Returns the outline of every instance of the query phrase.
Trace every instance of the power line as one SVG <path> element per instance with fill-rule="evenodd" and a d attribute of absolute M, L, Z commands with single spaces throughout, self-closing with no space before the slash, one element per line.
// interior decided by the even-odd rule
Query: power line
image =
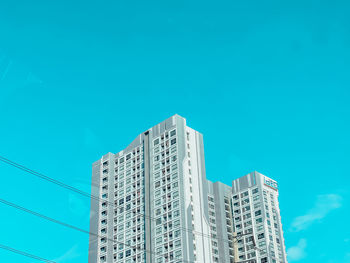
<path fill-rule="evenodd" d="M 36 260 L 48 263 L 55 263 L 57 262 L 46 259 L 43 258 L 32 254 L 30 254 L 26 252 L 9 247 L 2 244 L 0 244 L 0 248 L 6 250 L 11 251 L 11 252 L 19 254 L 30 258 L 36 259 Z"/>
<path fill-rule="evenodd" d="M 19 169 L 36 176 L 40 178 L 55 184 L 72 191 L 80 194 L 87 197 L 94 197 L 94 196 L 90 194 L 79 189 L 57 180 L 54 179 L 41 173 L 35 171 L 20 164 L 10 160 L 2 156 L 0 156 L 0 161 L 4 162 Z M 101 198 L 96 197 L 98 201 Z"/>
<path fill-rule="evenodd" d="M 274 260 L 276 260 L 276 258 L 274 258 L 269 254 L 268 249 L 267 247 L 266 250 L 259 248 L 256 243 L 254 236 L 252 233 L 246 233 L 244 234 L 240 234 L 236 236 L 236 241 L 234 242 L 237 246 L 238 241 L 242 240 L 244 237 L 244 236 L 252 234 L 252 236 L 251 236 L 254 250 L 258 251 L 260 253 L 266 253 L 266 256 L 271 259 Z M 251 261 L 251 259 L 247 259 L 249 260 L 245 260 L 237 262 L 238 263 L 243 263 Z"/>
<path fill-rule="evenodd" d="M 111 202 L 105 199 L 103 199 L 88 193 L 77 188 L 57 180 L 38 172 L 24 166 L 20 164 L 10 160 L 2 156 L 0 156 L 0 161 L 1 161 L 19 169 L 42 179 L 48 181 L 57 185 L 84 196 L 100 202 L 105 202 L 111 206 L 115 208 L 120 208 L 123 206 L 118 206 L 113 202 Z M 155 221 L 156 219 L 150 216 L 137 212 L 140 215 L 151 220 Z"/>
<path fill-rule="evenodd" d="M 57 180 L 43 174 L 35 171 L 22 165 L 8 159 L 0 155 L 0 161 L 1 161 L 17 168 L 40 178 L 72 191 L 95 200 L 101 202 L 105 202 L 114 207 L 115 208 L 123 208 L 126 206 L 119 206 L 115 205 L 115 203 L 98 197 L 83 191 L 79 189 Z M 9 205 L 27 212 L 43 218 L 50 221 L 72 228 L 79 231 L 99 237 L 99 235 L 79 228 L 59 221 L 52 218 L 48 217 L 27 209 L 23 208 L 11 203 L 7 205 Z M 179 229 L 186 232 L 190 233 L 194 235 L 201 236 L 211 239 L 220 240 L 227 243 L 232 242 L 237 242 L 238 238 L 242 238 L 242 235 L 239 235 L 232 240 L 225 239 L 212 237 L 211 235 L 207 234 L 191 229 L 180 227 Z M 149 219 L 150 220 L 156 221 L 156 218 L 141 213 L 139 212 L 131 211 L 128 213 L 134 213 Z M 107 240 L 113 241 L 135 249 L 136 248 L 122 242 L 107 238 Z M 149 253 L 157 255 L 155 252 L 144 249 L 139 249 Z M 0 201 L 6 204 L 7 200 L 0 199 Z M 255 250 L 256 249 L 261 252 L 262 250 L 255 246 Z M 254 235 L 251 233 L 253 239 L 254 239 Z M 179 199 L 188 200 L 183 198 Z M 191 262 L 189 261 L 182 261 L 185 262 Z M 243 235 L 248 235 L 249 233 Z M 164 256 L 160 254 L 159 255 Z"/>
<path fill-rule="evenodd" d="M 57 185 L 64 188 L 77 193 L 86 197 L 90 198 L 99 202 L 104 202 L 113 207 L 114 209 L 119 208 L 123 208 L 126 206 L 118 206 L 113 202 L 111 202 L 105 199 L 100 198 L 97 196 L 88 193 L 65 183 L 52 178 L 48 176 L 26 167 L 2 156 L 0 156 L 0 161 L 1 161 L 19 169 L 42 179 L 48 181 Z M 185 232 L 191 233 L 191 234 L 204 237 L 213 240 L 218 240 L 228 243 L 232 242 L 232 240 L 225 239 L 216 237 L 212 237 L 210 234 L 206 234 L 199 231 L 195 231 L 194 229 L 184 228 L 186 227 L 181 227 L 180 229 Z M 156 218 L 144 214 L 139 212 L 130 211 L 145 218 L 156 222 Z"/>
<path fill-rule="evenodd" d="M 38 217 L 69 228 L 73 229 L 77 231 L 97 237 L 101 238 L 105 238 L 110 241 L 115 242 L 118 244 L 121 244 L 134 250 L 138 250 L 155 255 L 156 256 L 161 256 L 165 258 L 167 258 L 161 253 L 157 253 L 151 250 L 142 249 L 141 247 L 136 246 L 132 246 L 126 243 L 97 234 L 80 228 L 66 223 L 55 219 L 44 215 L 29 209 L 23 207 L 8 201 L 0 198 L 0 203 L 10 206 L 14 208 L 33 215 Z M 175 259 L 177 263 L 182 262 L 193 263 L 195 262 L 191 261 L 181 259 L 177 260 Z M 46 261 L 51 263 L 54 261 Z"/>

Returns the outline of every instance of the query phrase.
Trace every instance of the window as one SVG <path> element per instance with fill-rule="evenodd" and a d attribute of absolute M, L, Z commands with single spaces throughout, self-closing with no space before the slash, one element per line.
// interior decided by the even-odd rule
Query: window
<path fill-rule="evenodd" d="M 175 134 L 176 136 L 176 130 L 172 130 L 170 133 L 170 137 L 174 136 Z"/>
<path fill-rule="evenodd" d="M 176 192 L 173 192 L 173 199 L 177 198 L 179 195 L 178 191 L 174 191 Z"/>
<path fill-rule="evenodd" d="M 154 146 L 158 144 L 159 144 L 159 139 L 158 137 L 155 141 L 154 139 Z"/>
<path fill-rule="evenodd" d="M 264 238 L 264 233 L 260 233 L 259 235 L 258 233 L 258 239 L 260 239 Z"/>
<path fill-rule="evenodd" d="M 174 227 L 176 227 L 180 226 L 180 220 L 176 220 L 175 222 L 174 220 Z"/>
<path fill-rule="evenodd" d="M 175 138 L 171 140 L 171 145 L 174 145 L 176 142 L 176 138 Z"/>
<path fill-rule="evenodd" d="M 259 243 L 259 247 L 265 246 L 266 244 L 266 242 L 264 241 L 260 241 Z"/>
<path fill-rule="evenodd" d="M 180 235 L 180 230 L 176 230 L 175 232 L 174 230 L 174 234 L 175 238 L 179 237 Z"/>
<path fill-rule="evenodd" d="M 254 206 L 255 209 L 260 209 L 260 203 L 258 202 L 259 203 L 255 203 Z"/>
<path fill-rule="evenodd" d="M 178 178 L 178 174 L 177 173 L 173 173 L 175 174 L 172 174 L 172 180 L 176 180 Z"/>
<path fill-rule="evenodd" d="M 242 205 L 249 203 L 249 198 L 245 199 L 242 201 Z"/>
<path fill-rule="evenodd" d="M 257 201 L 261 198 L 260 197 L 259 195 L 255 195 L 254 197 L 253 195 L 253 201 Z"/>
<path fill-rule="evenodd" d="M 250 236 L 246 238 L 246 242 L 250 242 L 253 241 L 253 237 L 251 236 Z"/>
<path fill-rule="evenodd" d="M 250 210 L 250 206 L 249 205 L 245 207 L 244 206 L 243 211 L 249 211 Z"/>
<path fill-rule="evenodd" d="M 262 218 L 258 218 L 257 220 L 256 218 L 256 222 L 257 224 L 262 223 Z"/>
<path fill-rule="evenodd" d="M 157 239 L 156 237 L 156 245 L 160 244 L 161 242 L 162 244 L 162 237 L 158 237 Z"/>
<path fill-rule="evenodd" d="M 172 171 L 176 170 L 177 168 L 177 164 L 173 164 L 175 165 L 172 165 L 171 169 L 172 167 Z"/>
<path fill-rule="evenodd" d="M 241 197 L 249 196 L 248 195 L 248 191 L 247 191 L 243 193 L 242 192 Z"/>
<path fill-rule="evenodd" d="M 175 256 L 176 258 L 180 258 L 182 253 L 181 250 L 179 250 L 175 252 Z"/>
<path fill-rule="evenodd" d="M 175 247 L 180 247 L 181 245 L 181 240 L 177 240 L 176 242 L 175 240 Z"/>

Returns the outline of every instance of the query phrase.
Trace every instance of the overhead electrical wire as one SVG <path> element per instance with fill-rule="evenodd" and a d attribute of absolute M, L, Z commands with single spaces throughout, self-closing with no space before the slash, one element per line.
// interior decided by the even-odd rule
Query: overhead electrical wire
<path fill-rule="evenodd" d="M 40 261 L 48 263 L 56 263 L 55 261 L 49 260 L 32 254 L 16 249 L 13 248 L 2 244 L 0 244 L 0 248 L 18 254 Z"/>
<path fill-rule="evenodd" d="M 123 206 L 117 206 L 115 203 L 99 197 L 88 193 L 77 188 L 55 179 L 31 169 L 4 157 L 0 155 L 0 161 L 1 161 L 19 169 L 42 179 L 48 181 L 57 185 L 64 188 L 77 193 L 86 197 L 90 198 L 99 202 L 104 202 L 111 206 L 115 209 L 125 207 Z M 201 236 L 210 239 L 215 240 L 222 241 L 227 243 L 234 242 L 233 240 L 223 239 L 224 238 L 213 237 L 209 234 L 206 234 L 199 231 L 195 231 L 194 229 L 185 228 L 183 227 L 179 227 L 182 231 L 190 233 L 194 235 Z M 139 212 L 130 211 L 130 213 L 134 213 L 152 221 L 156 221 L 156 218 L 144 214 Z"/>
<path fill-rule="evenodd" d="M 53 218 L 34 211 L 23 207 L 8 201 L 4 199 L 0 198 L 0 203 L 10 206 L 14 208 L 33 215 L 46 220 L 63 226 L 80 232 L 94 236 L 100 238 L 107 238 L 105 239 L 135 250 L 143 251 L 147 253 L 166 258 L 162 253 L 157 253 L 151 250 L 144 249 L 139 246 L 133 246 L 123 242 L 100 235 L 96 233 L 91 232 L 75 226 L 58 220 Z M 35 259 L 43 262 L 52 263 L 57 263 L 51 260 L 45 259 L 35 255 L 22 251 L 0 244 L 0 248 Z M 175 259 L 176 263 L 184 262 L 187 263 L 193 263 L 195 262 L 182 259 Z M 253 240 L 254 248 L 260 251 L 262 249 L 257 248 Z M 245 235 L 237 236 L 237 240 L 242 237 Z"/>
<path fill-rule="evenodd" d="M 1 161 L 33 175 L 40 178 L 72 191 L 100 202 L 105 202 L 114 207 L 115 208 L 120 208 L 124 206 L 118 206 L 113 202 L 103 199 L 88 193 L 77 188 L 52 178 L 41 173 L 35 171 L 20 164 L 10 160 L 0 155 L 0 161 Z M 63 222 L 57 220 L 46 216 L 25 208 L 18 206 L 3 199 L 0 199 L 0 202 L 34 215 L 58 224 L 74 229 L 78 231 L 98 237 L 102 237 L 102 236 Z M 243 236 L 251 234 L 250 233 L 240 234 L 233 238 L 236 240 L 231 240 L 219 238 L 215 238 L 210 235 L 191 229 L 185 228 L 178 228 L 184 231 L 190 233 L 194 235 L 202 236 L 211 239 L 220 240 L 224 242 L 238 242 Z M 153 251 L 149 251 L 145 249 L 141 249 L 113 239 L 106 238 L 106 239 L 119 244 L 122 244 L 128 247 L 144 251 L 147 253 L 165 257 L 163 254 L 159 254 Z M 134 213 L 154 221 L 157 219 L 138 212 L 130 211 L 130 213 Z M 182 262 L 187 262 L 191 263 L 192 261 L 183 260 Z M 260 250 L 259 248 L 255 246 L 255 249 Z"/>
<path fill-rule="evenodd" d="M 0 203 L 10 206 L 14 208 L 33 215 L 38 217 L 52 222 L 63 226 L 69 228 L 73 229 L 80 232 L 94 236 L 100 238 L 105 238 L 110 241 L 114 242 L 118 244 L 122 244 L 123 246 L 131 248 L 131 249 L 143 251 L 147 253 L 152 254 L 156 256 L 161 256 L 165 258 L 166 258 L 162 253 L 158 253 L 151 250 L 144 249 L 138 246 L 133 246 L 115 239 L 107 238 L 109 237 L 99 235 L 99 234 L 88 231 L 70 224 L 57 220 L 53 218 L 34 211 L 23 207 L 8 201 L 4 199 L 0 198 Z M 192 261 L 190 261 L 182 259 L 175 259 L 176 263 L 182 262 L 191 263 L 195 263 Z M 49 262 L 54 262 L 52 261 L 46 261 Z"/>

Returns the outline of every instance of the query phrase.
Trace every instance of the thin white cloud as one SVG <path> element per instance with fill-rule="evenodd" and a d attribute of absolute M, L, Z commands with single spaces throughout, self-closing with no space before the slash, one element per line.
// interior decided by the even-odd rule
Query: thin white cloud
<path fill-rule="evenodd" d="M 306 253 L 305 251 L 307 244 L 306 239 L 300 239 L 297 245 L 289 248 L 288 250 L 287 248 L 287 257 L 289 262 L 298 261 L 306 257 Z"/>
<path fill-rule="evenodd" d="M 44 82 L 31 72 L 29 72 L 27 76 L 27 80 L 26 80 L 28 84 L 35 84 L 42 85 L 43 83 Z"/>
<path fill-rule="evenodd" d="M 344 263 L 350 263 L 350 252 L 349 252 L 345 254 L 345 258 Z"/>
<path fill-rule="evenodd" d="M 62 255 L 57 258 L 52 261 L 54 261 L 58 263 L 63 263 L 68 261 L 66 260 L 71 260 L 76 258 L 80 256 L 80 255 L 77 250 L 78 250 L 78 245 L 75 245 L 72 247 Z"/>
<path fill-rule="evenodd" d="M 318 196 L 314 206 L 304 215 L 296 217 L 293 221 L 291 225 L 292 232 L 293 231 L 299 231 L 303 230 L 307 228 L 314 223 L 319 221 L 323 219 L 328 214 L 333 210 L 334 210 L 341 207 L 342 203 L 342 198 L 340 195 L 334 194 L 329 194 L 325 195 L 320 195 Z"/>

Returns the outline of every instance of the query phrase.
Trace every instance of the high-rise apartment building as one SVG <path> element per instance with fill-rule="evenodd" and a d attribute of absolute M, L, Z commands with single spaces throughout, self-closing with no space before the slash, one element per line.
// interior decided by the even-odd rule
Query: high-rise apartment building
<path fill-rule="evenodd" d="M 185 118 L 175 115 L 142 133 L 125 149 L 116 154 L 108 153 L 93 164 L 92 185 L 92 195 L 100 198 L 92 198 L 91 205 L 90 231 L 97 235 L 90 235 L 89 250 L 89 263 L 111 262 L 126 263 L 136 263 L 141 262 L 150 263 L 177 262 L 194 263 L 273 262 L 286 263 L 284 243 L 277 197 L 278 191 L 276 182 L 256 172 L 252 173 L 233 181 L 232 188 L 219 182 L 213 183 L 206 179 L 204 160 L 203 138 L 201 134 L 187 126 Z"/>
<path fill-rule="evenodd" d="M 257 259 L 257 262 L 287 262 L 286 257 L 284 241 L 279 207 L 278 202 L 278 187 L 277 182 L 257 172 L 253 172 L 245 176 L 234 180 L 232 184 L 232 198 L 231 202 L 233 211 L 233 216 L 234 230 L 238 236 L 243 237 L 237 240 L 238 254 L 238 262 L 245 260 Z"/>

